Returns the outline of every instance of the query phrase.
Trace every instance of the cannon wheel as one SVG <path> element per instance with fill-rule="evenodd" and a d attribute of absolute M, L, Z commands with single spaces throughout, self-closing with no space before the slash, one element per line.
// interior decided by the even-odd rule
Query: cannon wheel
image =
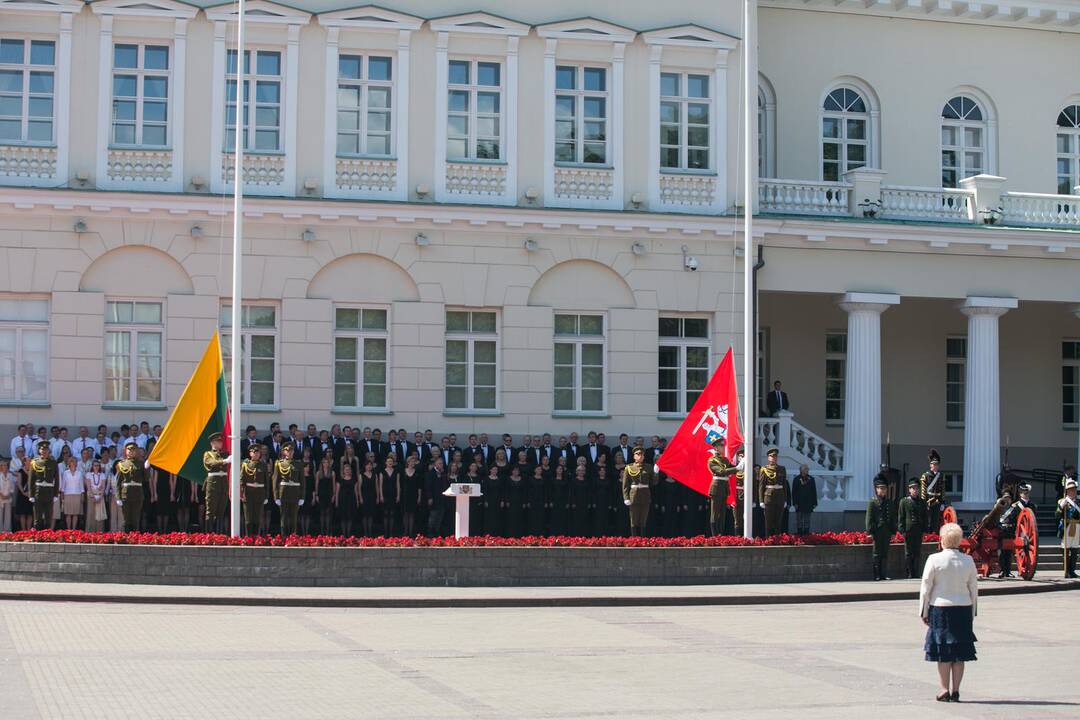
<path fill-rule="evenodd" d="M 1014 549 L 1015 559 L 1018 572 L 1024 580 L 1031 580 L 1035 575 L 1038 551 L 1038 535 L 1036 519 L 1034 513 L 1030 508 L 1024 508 L 1017 519 Z"/>
<path fill-rule="evenodd" d="M 957 522 L 957 515 L 955 510 L 952 506 L 948 506 L 943 509 L 942 514 L 942 523 L 944 524 Z"/>

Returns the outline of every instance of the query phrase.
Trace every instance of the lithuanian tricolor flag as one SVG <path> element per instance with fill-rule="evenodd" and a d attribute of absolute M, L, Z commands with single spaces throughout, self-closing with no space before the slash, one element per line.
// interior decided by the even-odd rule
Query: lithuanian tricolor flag
<path fill-rule="evenodd" d="M 209 436 L 216 432 L 224 433 L 226 452 L 228 451 L 230 431 L 228 405 L 219 337 L 215 332 L 177 404 L 149 458 L 150 463 L 156 467 L 201 484 L 205 478 L 205 469 L 202 462 L 203 453 L 210 449 Z"/>

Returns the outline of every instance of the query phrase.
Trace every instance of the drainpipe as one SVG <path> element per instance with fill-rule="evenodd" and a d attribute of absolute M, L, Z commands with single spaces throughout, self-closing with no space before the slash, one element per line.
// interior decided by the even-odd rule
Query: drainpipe
<path fill-rule="evenodd" d="M 757 259 L 752 268 L 753 278 L 752 284 L 753 320 L 753 325 L 755 333 L 759 332 L 759 326 L 758 317 L 759 313 L 758 292 L 758 273 L 766 264 L 764 257 L 764 246 L 760 244 L 757 248 Z M 756 432 L 756 420 L 758 419 L 759 407 L 753 407 L 752 412 L 753 422 L 750 428 L 745 432 Z M 758 404 L 763 398 L 756 398 Z M 757 347 L 756 338 L 755 339 L 755 347 Z M 751 463 L 755 462 L 752 457 Z"/>

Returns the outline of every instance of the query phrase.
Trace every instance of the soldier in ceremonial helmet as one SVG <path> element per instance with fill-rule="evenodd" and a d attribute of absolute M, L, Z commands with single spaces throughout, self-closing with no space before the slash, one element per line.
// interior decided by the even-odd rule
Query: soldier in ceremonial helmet
<path fill-rule="evenodd" d="M 276 505 L 281 507 L 281 536 L 296 534 L 298 510 L 304 504 L 302 470 L 300 463 L 293 461 L 293 445 L 284 445 L 282 449 L 281 457 L 274 463 L 273 476 L 273 491 Z"/>
<path fill-rule="evenodd" d="M 263 524 L 264 508 L 268 501 L 268 472 L 266 464 L 262 460 L 263 446 L 256 442 L 251 442 L 247 448 L 249 457 L 242 462 L 240 470 L 241 474 L 241 498 L 243 505 L 246 534 L 250 536 L 263 534 L 265 528 Z"/>
<path fill-rule="evenodd" d="M 635 447 L 632 452 L 633 461 L 624 467 L 621 480 L 624 502 L 629 509 L 631 536 L 644 536 L 651 504 L 651 487 L 655 485 L 657 480 L 652 468 L 644 462 L 645 454 L 644 447 Z"/>
<path fill-rule="evenodd" d="M 929 532 L 937 533 L 942 524 L 941 518 L 943 508 L 946 502 L 945 495 L 945 481 L 944 476 L 940 469 L 941 456 L 936 449 L 930 449 L 928 455 L 929 469 L 920 476 L 919 496 L 927 504 L 928 520 L 927 525 Z"/>
<path fill-rule="evenodd" d="M 712 479 L 708 492 L 710 507 L 709 526 L 711 535 L 718 535 L 723 531 L 724 517 L 727 511 L 727 500 L 729 493 L 729 483 L 728 479 L 731 474 L 742 467 L 738 460 L 734 465 L 728 461 L 725 455 L 725 441 L 724 437 L 718 437 L 712 444 L 712 454 L 707 461 L 707 467 L 712 475 Z"/>
<path fill-rule="evenodd" d="M 736 468 L 733 481 L 729 481 L 729 501 L 733 517 L 734 534 L 739 537 L 743 536 L 746 493 L 745 448 L 741 445 L 735 453 Z"/>
<path fill-rule="evenodd" d="M 58 464 L 51 454 L 50 444 L 48 440 L 42 440 L 37 443 L 37 456 L 32 459 L 24 466 L 28 479 L 28 490 L 33 508 L 34 530 L 46 530 L 52 527 L 54 507 L 53 500 L 56 494 L 59 477 Z"/>
<path fill-rule="evenodd" d="M 786 469 L 778 464 L 778 448 L 770 448 L 767 453 L 768 463 L 760 469 L 758 481 L 758 500 L 764 512 L 765 519 L 766 537 L 780 533 L 783 514 L 790 503 L 790 488 L 786 476 Z"/>
<path fill-rule="evenodd" d="M 897 529 L 904 535 L 905 551 L 905 577 L 910 578 L 919 577 L 919 566 L 923 536 L 926 530 L 927 516 L 926 504 L 919 495 L 919 480 L 912 479 L 907 484 L 908 494 L 899 501 Z"/>
<path fill-rule="evenodd" d="M 140 530 L 143 514 L 143 507 L 145 500 L 144 486 L 147 485 L 146 464 L 139 462 L 139 456 L 140 450 L 135 443 L 129 443 L 124 448 L 124 459 L 115 464 L 118 498 L 117 503 L 121 508 L 123 519 L 123 528 L 125 532 L 132 532 Z"/>
<path fill-rule="evenodd" d="M 1066 481 L 1064 490 L 1065 494 L 1058 502 L 1055 514 L 1059 522 L 1058 536 L 1062 538 L 1062 544 L 1066 554 L 1065 571 L 1065 578 L 1077 578 L 1077 557 L 1080 552 L 1080 503 L 1077 499 L 1077 481 L 1071 478 Z"/>
<path fill-rule="evenodd" d="M 873 577 L 874 581 L 891 579 L 887 576 L 888 554 L 889 545 L 896 526 L 892 505 L 887 496 L 887 483 L 880 481 L 876 481 L 874 487 L 875 495 L 868 503 L 865 519 L 865 531 L 873 538 Z"/>
<path fill-rule="evenodd" d="M 203 463 L 206 474 L 206 479 L 204 484 L 205 504 L 205 519 L 204 530 L 208 532 L 224 532 L 224 515 L 228 492 L 228 484 L 227 467 L 232 461 L 232 457 L 223 457 L 224 435 L 218 431 L 209 435 L 210 449 L 204 453 Z"/>
<path fill-rule="evenodd" d="M 1008 508 L 1001 514 L 999 521 L 1004 537 L 1011 537 L 1015 535 L 1016 525 L 1021 512 L 1026 508 L 1030 508 L 1034 513 L 1036 509 L 1036 505 L 1030 499 L 1031 486 L 1025 483 L 1019 483 L 1014 487 L 1019 496 L 1013 503 L 1011 492 L 1007 491 L 1002 496 L 1003 504 L 1008 504 Z M 1012 577 L 1011 566 L 1013 552 L 1002 548 L 999 552 L 1000 578 Z"/>

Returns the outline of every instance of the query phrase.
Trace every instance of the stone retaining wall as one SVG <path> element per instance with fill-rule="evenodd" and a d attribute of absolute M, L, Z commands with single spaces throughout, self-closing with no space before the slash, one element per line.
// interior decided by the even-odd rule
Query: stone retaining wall
<path fill-rule="evenodd" d="M 0 579 L 211 586 L 311 586 L 346 587 L 409 586 L 480 586 L 667 585 L 842 581 L 871 579 L 871 546 L 800 546 L 685 548 L 555 548 L 511 547 L 473 548 L 275 548 L 179 546 L 93 545 L 0 542 Z M 903 546 L 893 545 L 889 553 L 892 577 L 902 577 Z M 936 549 L 925 544 L 924 556 Z"/>

